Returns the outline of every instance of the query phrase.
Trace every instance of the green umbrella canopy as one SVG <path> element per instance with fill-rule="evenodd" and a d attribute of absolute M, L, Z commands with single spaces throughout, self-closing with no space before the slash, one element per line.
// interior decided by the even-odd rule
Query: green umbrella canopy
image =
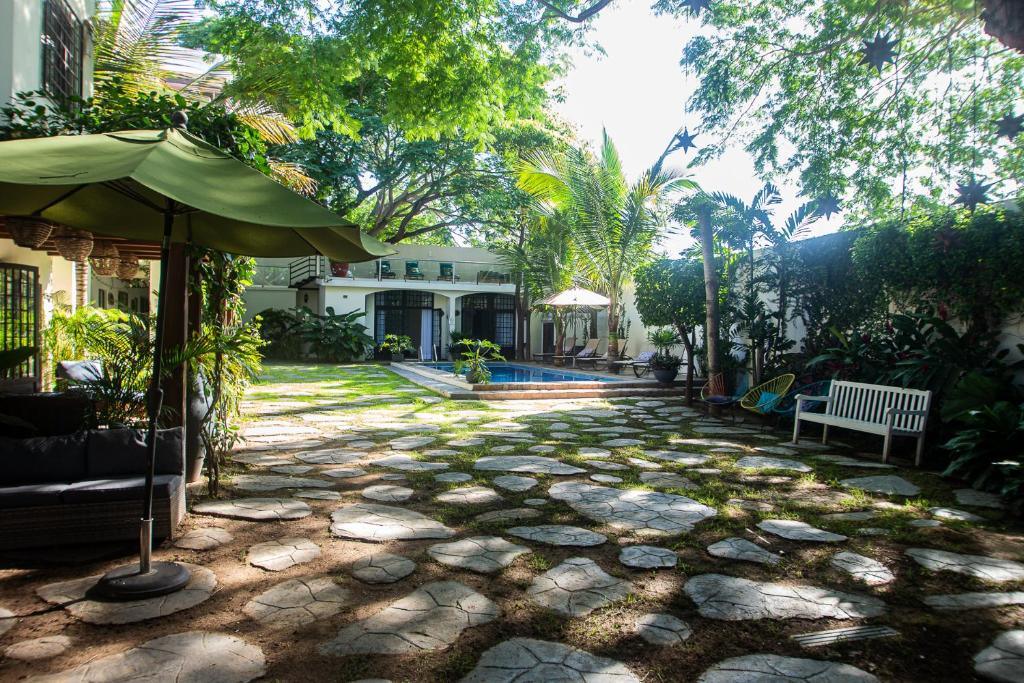
<path fill-rule="evenodd" d="M 0 142 L 0 215 L 40 216 L 54 222 L 103 235 L 157 241 L 162 237 L 168 201 L 173 200 L 173 241 L 193 243 L 236 254 L 269 257 L 303 256 L 319 253 L 340 261 L 359 262 L 394 253 L 394 249 L 364 234 L 331 211 L 299 195 L 207 143 L 177 128 L 29 139 Z"/>

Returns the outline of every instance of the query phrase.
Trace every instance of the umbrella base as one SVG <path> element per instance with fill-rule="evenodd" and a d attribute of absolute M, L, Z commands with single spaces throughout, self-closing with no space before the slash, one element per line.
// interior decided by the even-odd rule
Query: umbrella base
<path fill-rule="evenodd" d="M 185 588 L 191 578 L 191 573 L 185 566 L 172 562 L 153 562 L 149 572 L 141 573 L 138 564 L 126 565 L 113 570 L 102 577 L 93 589 L 95 596 L 110 600 L 140 600 L 169 594 Z"/>

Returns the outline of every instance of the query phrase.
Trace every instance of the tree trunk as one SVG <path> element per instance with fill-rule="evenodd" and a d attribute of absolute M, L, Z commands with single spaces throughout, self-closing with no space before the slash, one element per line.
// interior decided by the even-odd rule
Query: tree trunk
<path fill-rule="evenodd" d="M 686 399 L 687 405 L 692 405 L 693 401 L 693 395 L 692 391 L 693 387 L 694 365 L 694 340 L 687 332 L 686 325 L 676 324 L 677 332 L 684 346 L 687 356 L 686 387 Z"/>
<path fill-rule="evenodd" d="M 608 311 L 608 325 L 609 331 L 607 355 L 609 364 L 613 363 L 619 359 L 618 334 L 619 323 L 618 298 L 614 292 L 610 292 Z"/>
<path fill-rule="evenodd" d="M 719 308 L 718 301 L 719 279 L 714 257 L 713 244 L 714 235 L 710 212 L 702 210 L 698 215 L 698 222 L 702 246 L 706 299 L 706 343 L 708 363 L 707 372 L 709 381 L 721 372 L 718 344 L 719 336 Z M 716 406 L 712 406 L 713 413 Z"/>

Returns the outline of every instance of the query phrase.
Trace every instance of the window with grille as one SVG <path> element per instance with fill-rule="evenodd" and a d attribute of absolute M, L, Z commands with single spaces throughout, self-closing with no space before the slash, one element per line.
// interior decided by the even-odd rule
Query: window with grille
<path fill-rule="evenodd" d="M 49 95 L 59 98 L 77 97 L 82 96 L 83 26 L 65 0 L 44 0 L 44 22 L 42 39 L 43 49 L 43 88 Z"/>
<path fill-rule="evenodd" d="M 38 269 L 30 266 L 0 263 L 0 351 L 8 351 L 28 347 L 39 347 L 39 323 L 40 309 Z M 4 375 L 11 378 L 38 377 L 38 355 L 27 360 L 15 368 L 5 371 Z"/>

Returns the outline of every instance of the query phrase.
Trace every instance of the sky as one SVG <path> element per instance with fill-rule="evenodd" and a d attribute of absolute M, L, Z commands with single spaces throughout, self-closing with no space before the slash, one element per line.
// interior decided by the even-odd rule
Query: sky
<path fill-rule="evenodd" d="M 654 15 L 650 8 L 651 0 L 619 0 L 598 14 L 591 37 L 604 49 L 605 54 L 575 51 L 572 70 L 558 83 L 566 99 L 556 106 L 557 113 L 576 126 L 580 138 L 597 145 L 604 127 L 615 143 L 629 179 L 635 179 L 659 157 L 673 135 L 684 122 L 686 98 L 696 84 L 696 76 L 685 77 L 679 63 L 683 47 L 700 26 L 697 20 Z M 737 145 L 714 161 L 690 171 L 690 177 L 708 191 L 724 191 L 749 201 L 764 183 L 756 176 L 751 158 Z M 806 199 L 797 197 L 798 187 L 781 185 L 784 200 L 775 214 L 782 219 Z M 813 224 L 809 234 L 814 235 L 836 231 L 842 223 L 841 216 L 837 214 L 827 221 L 823 219 Z M 692 242 L 687 236 L 674 236 L 663 241 L 663 247 L 671 256 Z M 709 139 L 701 136 L 700 121 L 691 113 L 685 121 L 699 146 Z M 668 165 L 684 166 L 687 158 L 678 150 L 669 159 Z"/>

